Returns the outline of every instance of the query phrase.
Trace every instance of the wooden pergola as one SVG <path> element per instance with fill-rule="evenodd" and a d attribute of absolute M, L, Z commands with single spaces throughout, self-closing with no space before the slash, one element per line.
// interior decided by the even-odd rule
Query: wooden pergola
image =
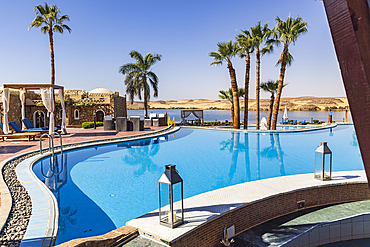
<path fill-rule="evenodd" d="M 64 87 L 62 86 L 57 85 L 53 84 L 3 84 L 3 88 L 16 89 L 21 90 L 19 89 L 33 90 L 38 90 L 42 88 L 48 88 L 52 87 L 54 89 L 60 89 L 64 90 Z"/>
<path fill-rule="evenodd" d="M 53 84 L 3 84 L 3 89 L 12 89 L 23 90 L 23 89 L 27 91 L 32 90 L 38 90 L 42 89 L 51 88 L 53 89 L 53 96 L 55 102 L 55 96 L 54 89 L 61 90 L 64 98 L 64 87 L 62 86 L 57 85 Z M 65 125 L 63 129 L 62 127 L 62 133 L 66 133 Z M 64 119 L 65 117 L 65 108 L 64 110 Z M 53 114 L 54 116 L 54 111 Z M 24 107 L 23 105 L 22 107 Z"/>

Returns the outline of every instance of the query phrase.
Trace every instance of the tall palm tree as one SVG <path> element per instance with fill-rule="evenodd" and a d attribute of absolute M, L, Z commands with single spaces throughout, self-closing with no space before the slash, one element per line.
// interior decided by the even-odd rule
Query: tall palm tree
<path fill-rule="evenodd" d="M 157 54 L 147 53 L 144 58 L 138 51 L 134 51 L 130 52 L 131 59 L 133 58 L 137 61 L 134 63 L 129 63 L 124 65 L 120 67 L 119 72 L 126 76 L 124 83 L 126 86 L 126 92 L 130 97 L 131 103 L 133 103 L 134 97 L 138 96 L 139 100 L 141 100 L 141 91 L 143 91 L 144 105 L 144 110 L 145 118 L 149 117 L 148 116 L 148 102 L 150 98 L 150 87 L 147 81 L 149 81 L 152 87 L 154 92 L 153 96 L 158 98 L 158 84 L 159 80 L 156 74 L 151 71 L 151 67 L 158 61 L 161 61 L 161 55 Z"/>
<path fill-rule="evenodd" d="M 220 90 L 219 93 L 219 98 L 229 100 L 231 104 L 231 114 L 232 120 L 234 117 L 234 106 L 233 95 L 232 88 L 228 88 L 230 89 L 228 91 Z M 239 98 L 244 96 L 245 93 L 244 88 L 238 88 L 238 94 Z"/>
<path fill-rule="evenodd" d="M 245 81 L 244 110 L 244 129 L 247 129 L 248 125 L 248 109 L 249 91 L 250 69 L 250 54 L 254 51 L 252 42 L 252 38 L 250 32 L 247 30 L 243 30 L 242 33 L 237 36 L 237 41 L 241 50 L 240 49 L 239 56 L 241 58 L 245 58 L 246 64 Z"/>
<path fill-rule="evenodd" d="M 272 124 L 272 130 L 276 130 L 276 126 L 281 96 L 284 83 L 284 78 L 288 59 L 289 55 L 289 45 L 294 44 L 300 35 L 307 32 L 307 23 L 303 22 L 302 18 L 298 17 L 297 18 L 293 18 L 289 16 L 285 21 L 281 20 L 278 16 L 276 19 L 276 27 L 274 28 L 273 35 L 274 38 L 268 41 L 268 44 L 277 44 L 275 45 L 283 44 L 284 48 L 282 53 L 280 56 L 279 61 L 281 61 L 281 67 L 280 72 L 279 83 L 276 95 L 276 99 L 274 105 L 273 117 Z"/>
<path fill-rule="evenodd" d="M 260 87 L 263 91 L 271 93 L 269 109 L 269 112 L 267 125 L 267 129 L 270 130 L 271 124 L 272 115 L 273 111 L 273 107 L 275 96 L 276 91 L 277 91 L 279 80 L 273 81 L 275 80 L 268 80 L 268 81 L 261 84 Z M 285 87 L 286 85 L 286 84 L 282 86 Z"/>
<path fill-rule="evenodd" d="M 227 69 L 228 67 L 231 82 L 231 86 L 233 94 L 233 99 L 235 111 L 234 110 L 233 127 L 235 129 L 240 129 L 240 110 L 238 94 L 238 87 L 237 83 L 235 70 L 232 65 L 231 60 L 239 51 L 240 49 L 237 43 L 230 40 L 229 42 L 220 42 L 217 44 L 218 48 L 218 52 L 209 52 L 209 56 L 213 57 L 215 61 L 209 65 L 222 65 L 223 62 L 227 62 Z"/>
<path fill-rule="evenodd" d="M 261 52 L 263 56 L 266 53 L 272 52 L 273 46 L 269 44 L 261 48 L 261 45 L 272 35 L 272 31 L 268 27 L 268 23 L 266 24 L 262 27 L 261 25 L 261 21 L 259 21 L 256 26 L 255 26 L 250 29 L 251 37 L 251 41 L 253 46 L 255 50 L 256 58 L 256 128 L 258 131 L 259 127 L 259 123 L 260 101 L 259 103 L 260 97 L 260 66 Z"/>
<path fill-rule="evenodd" d="M 33 20 L 28 28 L 29 31 L 33 26 L 40 27 L 40 32 L 44 34 L 48 33 L 49 37 L 50 48 L 51 62 L 51 84 L 55 84 L 55 72 L 54 53 L 54 49 L 53 32 L 59 33 L 63 34 L 64 30 L 67 30 L 70 34 L 71 28 L 62 22 L 70 21 L 68 15 L 63 15 L 59 17 L 60 12 L 59 8 L 55 5 L 50 6 L 46 3 L 43 5 L 39 5 L 34 8 L 36 15 L 35 19 Z"/>

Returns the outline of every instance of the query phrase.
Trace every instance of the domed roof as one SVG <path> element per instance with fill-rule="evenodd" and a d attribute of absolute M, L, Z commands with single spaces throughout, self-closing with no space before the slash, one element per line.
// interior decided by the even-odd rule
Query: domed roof
<path fill-rule="evenodd" d="M 103 88 L 96 88 L 90 91 L 88 92 L 91 93 L 103 93 L 108 94 L 112 94 L 114 93 L 110 90 Z"/>

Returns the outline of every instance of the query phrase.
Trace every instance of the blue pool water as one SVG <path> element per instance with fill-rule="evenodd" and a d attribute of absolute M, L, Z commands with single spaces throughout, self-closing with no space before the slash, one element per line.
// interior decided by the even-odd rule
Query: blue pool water
<path fill-rule="evenodd" d="M 52 190 L 58 201 L 60 210 L 59 227 L 57 244 L 76 238 L 98 235 L 122 226 L 129 220 L 158 208 L 158 179 L 164 171 L 164 165 L 175 164 L 184 181 L 184 197 L 189 197 L 212 190 L 249 181 L 293 174 L 313 173 L 314 165 L 314 152 L 320 142 L 326 141 L 333 153 L 333 171 L 354 170 L 364 170 L 353 125 L 342 125 L 332 129 L 295 133 L 270 134 L 233 132 L 212 130 L 182 129 L 171 135 L 131 142 L 85 148 L 63 153 L 63 157 L 58 157 L 58 167 L 50 168 L 48 159 L 38 162 L 33 169 L 37 176 Z"/>

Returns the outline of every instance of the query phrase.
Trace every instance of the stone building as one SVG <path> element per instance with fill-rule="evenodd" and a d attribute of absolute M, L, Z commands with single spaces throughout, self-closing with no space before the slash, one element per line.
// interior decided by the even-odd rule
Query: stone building
<path fill-rule="evenodd" d="M 126 96 L 124 95 L 120 96 L 118 92 L 113 93 L 112 91 L 102 88 L 97 88 L 87 92 L 84 90 L 71 90 L 65 89 L 66 114 L 67 118 L 67 127 L 81 127 L 83 122 L 92 122 L 94 118 L 94 110 L 96 114 L 96 121 L 103 122 L 104 116 L 109 115 L 113 118 L 120 117 L 127 117 L 126 100 Z M 47 126 L 49 122 L 46 108 L 43 106 L 41 96 L 33 91 L 27 91 L 26 96 L 26 102 L 25 106 L 26 112 L 26 117 L 33 123 L 34 127 L 40 127 Z M 21 104 L 18 90 L 10 90 L 10 109 L 8 115 L 9 121 L 14 121 L 21 127 Z M 61 124 L 62 118 L 62 110 L 58 94 L 56 92 L 55 97 L 56 101 L 55 108 L 55 124 Z M 0 111 L 1 123 L 3 120 L 2 93 L 2 88 L 0 88 Z"/>

